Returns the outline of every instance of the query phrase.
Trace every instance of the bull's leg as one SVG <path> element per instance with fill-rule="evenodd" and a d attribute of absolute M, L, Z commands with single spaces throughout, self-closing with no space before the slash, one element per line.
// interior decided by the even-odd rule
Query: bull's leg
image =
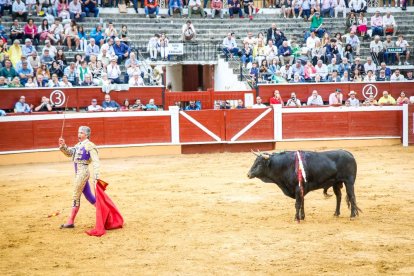
<path fill-rule="evenodd" d="M 354 218 L 359 215 L 359 213 L 360 209 L 358 207 L 356 203 L 356 199 L 354 191 L 354 182 L 345 182 L 346 189 L 347 195 L 347 201 L 349 202 L 351 209 L 351 218 Z"/>
<path fill-rule="evenodd" d="M 300 222 L 301 218 L 300 213 L 302 206 L 303 201 L 302 203 L 301 191 L 299 186 L 297 186 L 295 190 L 295 200 L 296 198 L 295 206 L 296 210 L 295 219 L 296 221 Z"/>
<path fill-rule="evenodd" d="M 301 203 L 300 214 L 300 219 L 303 220 L 305 219 L 304 204 L 304 198 Z"/>
<path fill-rule="evenodd" d="M 335 194 L 336 198 L 336 210 L 334 216 L 339 216 L 340 214 L 341 197 L 342 196 L 341 189 L 341 185 L 336 185 L 336 183 L 333 187 L 333 190 Z"/>

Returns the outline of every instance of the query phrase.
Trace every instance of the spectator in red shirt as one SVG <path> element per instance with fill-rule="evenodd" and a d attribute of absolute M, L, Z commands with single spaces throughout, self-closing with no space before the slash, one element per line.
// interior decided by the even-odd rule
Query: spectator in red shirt
<path fill-rule="evenodd" d="M 157 18 L 159 18 L 159 9 L 158 0 L 145 0 L 145 13 L 147 18 L 149 18 L 149 15 L 155 13 Z"/>
<path fill-rule="evenodd" d="M 34 43 L 36 46 L 38 43 L 38 34 L 36 25 L 34 23 L 33 19 L 29 19 L 27 22 L 27 23 L 24 28 L 24 38 L 27 39 L 27 38 L 31 39 Z"/>
<path fill-rule="evenodd" d="M 284 103 L 282 98 L 281 98 L 279 90 L 275 90 L 274 92 L 274 96 L 270 98 L 269 103 L 271 104 L 269 105 L 277 104 L 281 104 L 283 107 Z"/>
<path fill-rule="evenodd" d="M 223 4 L 222 0 L 211 0 L 211 16 L 213 20 L 214 18 L 217 13 L 219 14 L 221 19 L 223 19 Z"/>

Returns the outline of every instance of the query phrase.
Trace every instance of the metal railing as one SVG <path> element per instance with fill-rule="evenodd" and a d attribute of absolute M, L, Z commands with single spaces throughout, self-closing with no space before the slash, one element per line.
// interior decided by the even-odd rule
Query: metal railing
<path fill-rule="evenodd" d="M 219 43 L 212 42 L 212 43 L 183 42 L 182 42 L 183 44 L 183 54 L 178 55 L 174 55 L 170 54 L 167 61 L 182 62 L 210 62 L 217 61 L 217 55 L 221 52 L 221 48 Z M 132 51 L 136 52 L 140 60 L 148 60 L 150 57 L 147 47 L 149 43 L 136 43 L 131 45 Z"/>

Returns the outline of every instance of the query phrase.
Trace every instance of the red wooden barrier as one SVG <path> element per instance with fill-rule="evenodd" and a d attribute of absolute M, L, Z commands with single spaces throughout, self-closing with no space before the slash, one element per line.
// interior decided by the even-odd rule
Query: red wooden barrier
<path fill-rule="evenodd" d="M 200 101 L 202 105 L 202 109 L 214 109 L 214 102 L 220 100 L 235 100 L 242 99 L 244 102 L 244 95 L 247 93 L 251 93 L 256 94 L 255 91 L 214 91 L 210 90 L 208 91 L 203 91 L 181 92 L 169 92 L 165 94 L 165 102 L 166 106 L 170 106 L 175 105 L 176 101 L 177 102 Z"/>
<path fill-rule="evenodd" d="M 66 114 L 66 122 L 63 136 L 69 145 L 75 144 L 79 125 L 87 125 L 91 127 L 93 140 L 97 145 L 116 145 L 166 143 L 174 141 L 184 144 L 222 143 L 255 142 L 274 141 L 276 135 L 280 140 L 291 139 L 327 139 L 383 137 L 402 137 L 403 126 L 402 125 L 403 107 L 389 107 L 331 108 L 307 108 L 293 109 L 283 108 L 281 116 L 282 122 L 273 120 L 280 114 L 278 109 L 212 110 L 171 112 L 166 111 L 158 112 L 72 113 Z M 60 136 L 63 114 L 16 116 L 0 117 L 0 151 L 31 150 L 57 147 L 57 140 Z M 409 143 L 414 143 L 414 105 L 409 105 Z M 171 125 L 179 127 L 178 132 L 172 132 Z M 281 132 L 275 133 L 274 126 Z"/>
<path fill-rule="evenodd" d="M 87 116 L 93 114 L 86 114 L 81 118 L 67 118 L 65 123 L 64 136 L 68 145 L 74 145 L 77 141 L 77 134 L 79 126 L 84 125 L 88 125 L 92 130 L 92 139 L 96 144 L 101 145 L 135 144 L 156 143 L 171 143 L 171 116 L 164 116 L 128 116 L 107 117 L 105 113 L 100 113 L 101 117 L 95 116 Z M 6 122 L 0 122 L 0 132 L 3 136 L 0 140 L 0 151 L 23 150 L 51 148 L 57 147 L 57 140 L 61 135 L 62 120 L 58 119 L 38 120 L 29 120 Z M 35 116 L 27 116 L 27 119 L 33 118 Z M 41 115 L 47 117 L 51 117 L 48 115 Z"/>
<path fill-rule="evenodd" d="M 213 91 L 212 96 L 212 100 L 214 104 L 215 101 L 224 100 L 236 100 L 240 99 L 244 101 L 245 95 L 247 93 L 252 93 L 253 95 L 254 100 L 256 96 L 256 91 L 254 90 L 251 91 Z"/>
<path fill-rule="evenodd" d="M 301 113 L 283 113 L 282 117 L 283 123 L 283 139 L 306 139 L 350 137 L 364 137 L 387 136 L 402 136 L 402 110 L 396 110 L 394 111 L 358 112 L 323 112 Z"/>
<path fill-rule="evenodd" d="M 212 107 L 211 96 L 211 92 L 209 91 L 194 91 L 192 92 L 171 92 L 165 93 L 165 102 L 166 106 L 174 106 L 176 102 L 177 102 L 200 101 L 202 105 L 202 109 L 211 109 Z"/>
<path fill-rule="evenodd" d="M 337 87 L 342 90 L 344 96 L 344 100 L 348 98 L 349 91 L 353 90 L 357 92 L 357 98 L 361 101 L 365 99 L 362 92 L 369 93 L 372 91 L 376 96 L 377 101 L 381 97 L 384 90 L 389 91 L 394 98 L 397 99 L 401 91 L 405 91 L 408 97 L 414 96 L 414 82 L 376 82 L 374 83 L 324 83 L 318 84 L 312 83 L 290 84 L 267 84 L 259 85 L 258 90 L 258 95 L 261 96 L 264 102 L 268 103 L 270 98 L 273 96 L 274 90 L 279 90 L 284 101 L 286 102 L 290 97 L 290 92 L 296 92 L 297 98 L 306 103 L 307 100 L 313 90 L 317 90 L 325 102 L 328 101 L 330 93 L 334 92 Z"/>
<path fill-rule="evenodd" d="M 180 112 L 179 122 L 180 130 L 180 143 L 197 142 L 220 142 L 226 140 L 225 131 L 225 110 L 202 110 L 200 111 L 190 111 Z"/>
<path fill-rule="evenodd" d="M 272 109 L 248 109 L 246 110 L 227 110 L 226 113 L 225 123 L 226 125 L 226 140 L 234 142 L 238 141 L 257 140 L 273 140 L 274 130 L 274 117 Z M 251 124 L 255 119 L 261 117 L 263 117 L 259 120 L 249 128 L 249 124 Z"/>
<path fill-rule="evenodd" d="M 77 108 L 86 107 L 91 104 L 91 99 L 96 98 L 99 105 L 104 99 L 104 94 L 101 89 L 101 87 L 76 87 L 72 88 L 52 88 L 22 89 L 0 89 L 0 109 L 13 109 L 15 104 L 23 94 L 26 98 L 26 103 L 36 105 L 40 104 L 41 98 L 43 96 L 48 96 L 57 107 L 64 107 L 68 98 L 70 99 L 67 104 L 68 108 Z M 129 99 L 131 104 L 138 97 L 144 104 L 148 103 L 149 99 L 154 99 L 157 105 L 163 105 L 163 87 L 132 87 L 127 91 L 114 91 L 110 92 L 110 97 L 121 105 L 125 99 Z"/>

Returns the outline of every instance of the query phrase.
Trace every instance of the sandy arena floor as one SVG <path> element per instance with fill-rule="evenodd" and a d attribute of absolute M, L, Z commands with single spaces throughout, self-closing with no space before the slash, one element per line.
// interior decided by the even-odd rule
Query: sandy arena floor
<path fill-rule="evenodd" d="M 305 200 L 306 221 L 298 225 L 294 220 L 294 201 L 284 196 L 276 185 L 266 184 L 257 179 L 250 180 L 245 176 L 255 158 L 251 153 L 162 156 L 102 160 L 102 178 L 110 183 L 107 192 L 118 206 L 126 222 L 124 229 L 110 231 L 101 238 L 87 236 L 84 231 L 94 226 L 94 209 L 84 199 L 74 230 L 60 230 L 58 226 L 66 220 L 71 202 L 71 182 L 73 174 L 71 161 L 41 165 L 0 166 L 0 275 L 68 275 L 92 273 L 91 275 L 190 275 L 205 274 L 226 275 L 305 274 L 358 274 L 362 275 L 383 274 L 414 274 L 414 180 L 414 147 L 393 146 L 384 148 L 375 147 L 350 149 L 356 157 L 359 167 L 356 188 L 357 202 L 363 212 L 357 220 L 349 221 L 350 213 L 343 200 L 341 218 L 334 218 L 335 198 L 324 199 L 321 191 L 309 193 Z M 63 209 L 63 214 L 47 219 L 49 213 Z"/>

